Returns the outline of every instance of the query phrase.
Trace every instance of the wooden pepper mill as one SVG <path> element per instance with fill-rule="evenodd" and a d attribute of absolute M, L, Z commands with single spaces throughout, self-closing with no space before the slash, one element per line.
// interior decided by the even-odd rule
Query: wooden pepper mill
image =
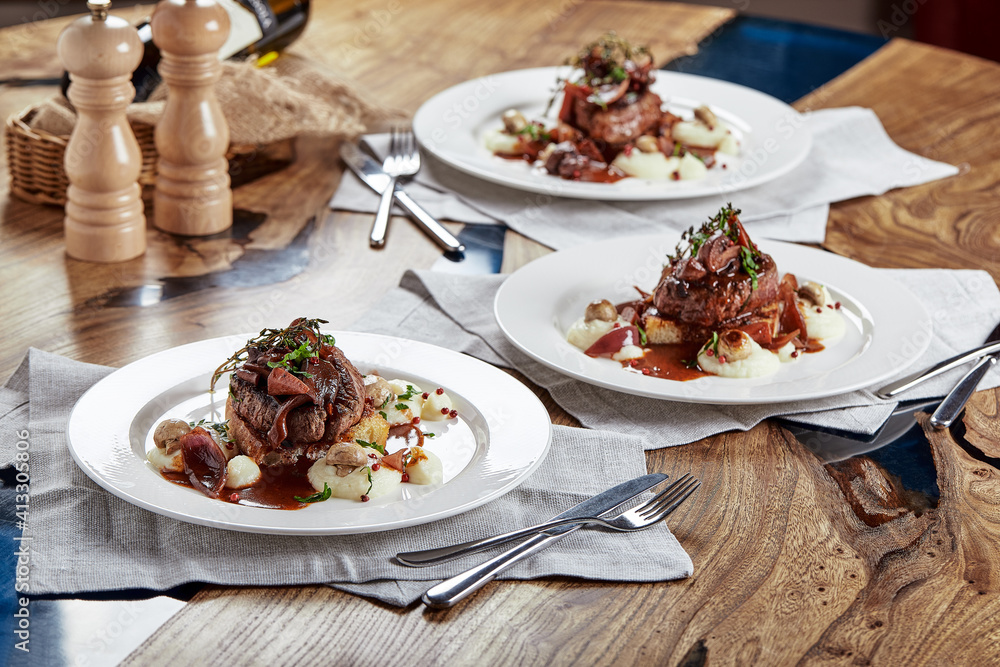
<path fill-rule="evenodd" d="M 135 95 L 130 79 L 142 56 L 143 46 L 135 28 L 122 18 L 107 15 L 111 0 L 91 0 L 87 5 L 92 15 L 77 19 L 61 33 L 57 45 L 58 54 L 71 79 L 68 96 L 79 115 L 65 152 L 65 170 L 70 183 L 67 192 L 65 224 L 66 251 L 73 258 L 96 262 L 124 261 L 142 255 L 146 248 L 146 229 L 138 177 L 141 171 L 141 151 L 124 111 Z"/>
<path fill-rule="evenodd" d="M 155 142 L 159 156 L 155 196 L 155 225 L 164 231 L 185 235 L 209 235 L 224 231 L 232 226 L 232 195 L 226 155 L 229 143 L 229 129 L 213 89 L 221 74 L 218 50 L 225 43 L 230 29 L 230 19 L 225 9 L 213 0 L 160 0 L 151 19 L 152 38 L 161 52 L 159 72 L 168 87 L 168 97 L 164 113 L 155 130 Z"/>

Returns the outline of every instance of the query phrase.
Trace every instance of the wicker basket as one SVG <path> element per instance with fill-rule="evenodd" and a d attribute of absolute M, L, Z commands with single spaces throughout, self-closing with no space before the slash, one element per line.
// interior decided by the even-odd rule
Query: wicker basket
<path fill-rule="evenodd" d="M 64 169 L 64 155 L 70 136 L 60 136 L 33 129 L 28 125 L 38 109 L 31 107 L 8 118 L 5 129 L 11 194 L 30 203 L 64 206 L 66 199 L 67 179 Z M 294 139 L 288 139 L 263 146 L 245 145 L 230 145 L 226 156 L 229 161 L 233 188 L 288 166 L 295 160 Z M 144 198 L 150 194 L 155 181 L 158 154 L 154 142 L 154 126 L 136 122 L 129 122 L 141 148 L 142 166 L 138 181 L 144 189 Z"/>
<path fill-rule="evenodd" d="M 36 111 L 36 107 L 30 107 L 7 118 L 5 130 L 11 193 L 22 200 L 32 203 L 58 205 L 65 205 L 68 182 L 64 169 L 64 156 L 69 136 L 59 136 L 43 131 L 32 129 L 29 125 Z M 157 156 L 154 140 L 154 127 L 146 124 L 131 123 L 132 129 L 138 141 L 142 156 L 142 167 L 138 182 L 143 186 L 154 184 Z"/>

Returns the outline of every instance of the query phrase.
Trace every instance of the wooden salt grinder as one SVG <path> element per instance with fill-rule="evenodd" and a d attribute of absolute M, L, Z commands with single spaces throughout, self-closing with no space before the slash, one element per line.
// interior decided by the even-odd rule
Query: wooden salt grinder
<path fill-rule="evenodd" d="M 141 61 L 143 46 L 135 28 L 122 18 L 107 15 L 111 0 L 91 0 L 87 5 L 92 13 L 68 25 L 58 39 L 57 52 L 72 80 L 67 94 L 79 115 L 66 149 L 64 163 L 69 183 L 64 224 L 67 255 L 77 259 L 96 262 L 114 262 L 128 260 L 142 255 L 146 248 L 146 229 L 138 177 L 141 171 L 141 154 L 139 146 L 125 115 L 125 109 L 135 96 L 130 76 Z"/>
<path fill-rule="evenodd" d="M 213 0 L 160 0 L 151 19 L 152 37 L 161 52 L 159 72 L 168 87 L 168 97 L 164 113 L 155 130 L 155 142 L 159 156 L 155 195 L 155 226 L 174 234 L 204 236 L 224 231 L 232 226 L 232 195 L 226 155 L 229 143 L 229 129 L 212 87 L 222 75 L 218 52 L 229 34 L 230 24 L 228 13 Z"/>

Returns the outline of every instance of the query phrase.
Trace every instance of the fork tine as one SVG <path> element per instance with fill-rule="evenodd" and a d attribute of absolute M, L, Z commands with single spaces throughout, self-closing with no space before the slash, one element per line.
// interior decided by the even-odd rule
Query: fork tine
<path fill-rule="evenodd" d="M 419 168 L 419 162 L 420 158 L 419 149 L 412 131 L 408 131 L 406 135 L 408 142 L 407 141 L 408 150 L 407 152 L 408 162 L 411 169 L 415 169 Z"/>
<path fill-rule="evenodd" d="M 654 511 L 666 503 L 669 503 L 679 490 L 688 480 L 693 479 L 690 474 L 685 474 L 676 480 L 648 501 L 637 507 L 633 510 L 636 514 L 643 515 L 651 511 Z"/>
<path fill-rule="evenodd" d="M 647 520 L 658 521 L 668 515 L 673 511 L 691 495 L 700 485 L 700 481 L 692 478 L 688 483 L 669 499 L 665 500 L 663 505 L 645 517 Z"/>
<path fill-rule="evenodd" d="M 689 474 L 685 474 L 668 487 L 662 491 L 644 505 L 637 509 L 637 513 L 645 520 L 651 515 L 655 514 L 663 508 L 671 503 L 690 486 L 691 482 L 698 482 Z"/>
<path fill-rule="evenodd" d="M 397 130 L 395 126 L 390 127 L 390 142 L 388 150 L 387 156 L 391 156 L 395 154 L 396 150 L 397 142 Z"/>

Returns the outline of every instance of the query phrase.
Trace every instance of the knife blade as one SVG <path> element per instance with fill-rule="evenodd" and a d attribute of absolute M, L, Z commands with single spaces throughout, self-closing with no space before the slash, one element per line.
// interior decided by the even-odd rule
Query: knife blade
<path fill-rule="evenodd" d="M 958 383 L 945 398 L 932 415 L 929 422 L 937 430 L 949 428 L 962 411 L 967 401 L 976 390 L 985 375 L 996 364 L 1000 351 L 981 356 L 976 364 Z M 1000 324 L 998 324 L 987 338 L 986 344 L 1000 342 Z"/>
<path fill-rule="evenodd" d="M 411 218 L 427 232 L 436 243 L 448 252 L 461 253 L 465 251 L 465 246 L 461 243 L 431 215 L 414 201 L 397 182 L 394 193 L 395 199 Z M 388 186 L 390 178 L 383 170 L 382 165 L 362 151 L 356 144 L 345 142 L 341 144 L 340 155 L 349 168 L 366 184 L 376 192 L 382 194 Z"/>
<path fill-rule="evenodd" d="M 428 606 L 435 608 L 449 607 L 464 599 L 493 579 L 500 573 L 519 561 L 527 558 L 582 527 L 580 524 L 570 524 L 550 529 L 533 537 L 523 543 L 481 564 L 432 587 L 422 597 L 422 601 Z M 573 518 L 600 515 L 610 512 L 666 479 L 667 474 L 653 473 L 625 482 L 592 497 L 557 515 L 552 519 Z"/>

